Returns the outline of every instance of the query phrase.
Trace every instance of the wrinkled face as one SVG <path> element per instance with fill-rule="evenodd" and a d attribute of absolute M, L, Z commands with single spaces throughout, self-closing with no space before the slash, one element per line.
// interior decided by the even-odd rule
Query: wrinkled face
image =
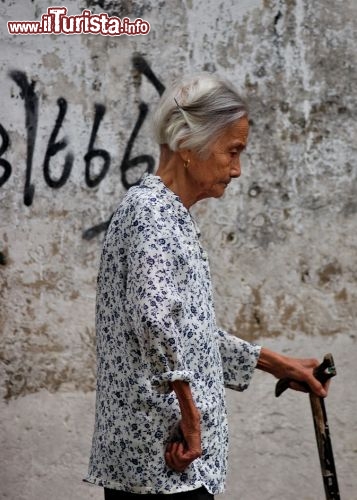
<path fill-rule="evenodd" d="M 218 138 L 210 145 L 208 158 L 202 159 L 195 153 L 191 151 L 190 160 L 189 172 L 191 184 L 197 195 L 197 200 L 210 197 L 218 198 L 223 195 L 225 189 L 233 178 L 238 178 L 241 173 L 240 155 L 246 146 L 249 132 L 249 125 L 247 116 L 242 118 L 228 126 Z"/>

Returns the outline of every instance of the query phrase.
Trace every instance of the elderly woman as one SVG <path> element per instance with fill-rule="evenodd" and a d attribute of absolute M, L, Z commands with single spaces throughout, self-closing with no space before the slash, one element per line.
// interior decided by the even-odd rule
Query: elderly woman
<path fill-rule="evenodd" d="M 203 198 L 222 196 L 229 183 L 241 175 L 240 155 L 247 145 L 249 126 L 246 107 L 233 86 L 222 78 L 211 74 L 201 74 L 171 87 L 163 95 L 154 118 L 155 133 L 161 148 L 160 162 L 156 175 L 145 175 L 139 185 L 130 189 L 111 220 L 103 248 L 98 281 L 96 318 L 97 336 L 97 392 L 95 428 L 87 481 L 105 487 L 105 499 L 162 498 L 162 494 L 170 494 L 172 499 L 210 499 L 224 490 L 227 462 L 228 437 L 225 398 L 225 386 L 240 391 L 247 389 L 255 367 L 279 377 L 286 377 L 307 383 L 317 395 L 326 396 L 325 388 L 313 377 L 313 369 L 318 363 L 313 359 L 304 360 L 287 357 L 244 341 L 219 329 L 216 323 L 208 259 L 199 239 L 200 233 L 188 209 Z"/>

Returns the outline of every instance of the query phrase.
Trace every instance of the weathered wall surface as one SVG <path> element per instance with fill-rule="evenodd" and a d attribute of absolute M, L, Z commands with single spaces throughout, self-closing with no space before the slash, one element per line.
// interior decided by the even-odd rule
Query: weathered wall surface
<path fill-rule="evenodd" d="M 325 352 L 332 351 L 339 369 L 328 403 L 343 498 L 357 499 L 356 382 L 354 358 L 356 347 L 356 238 L 356 86 L 357 82 L 356 27 L 357 8 L 354 0 L 284 1 L 252 0 L 143 2 L 87 0 L 64 2 L 72 16 L 85 10 L 148 20 L 152 26 L 149 35 L 112 37 L 89 35 L 9 36 L 5 22 L 13 20 L 38 20 L 51 4 L 43 0 L 0 3 L 0 92 L 2 105 L 0 115 L 0 329 L 1 419 L 0 498 L 23 500 L 102 498 L 101 490 L 79 483 L 87 464 L 94 412 L 95 356 L 94 307 L 96 273 L 105 224 L 124 193 L 146 170 L 154 171 L 159 151 L 150 138 L 149 115 L 165 84 L 188 71 L 215 70 L 235 81 L 249 101 L 251 132 L 240 181 L 231 184 L 223 199 L 202 202 L 194 208 L 210 258 L 216 296 L 217 315 L 222 326 L 240 336 L 287 352 L 321 357 Z M 243 395 L 229 395 L 232 436 L 231 471 L 227 492 L 221 499 L 267 499 L 272 498 L 316 500 L 323 497 L 306 398 L 290 395 L 276 402 L 272 396 L 274 381 L 259 373 L 250 391 Z"/>

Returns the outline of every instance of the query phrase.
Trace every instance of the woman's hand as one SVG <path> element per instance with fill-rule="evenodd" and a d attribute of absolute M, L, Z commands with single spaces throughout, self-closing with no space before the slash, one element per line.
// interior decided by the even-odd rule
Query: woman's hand
<path fill-rule="evenodd" d="M 320 364 L 318 360 L 314 359 L 302 359 L 289 357 L 274 352 L 262 347 L 259 359 L 257 364 L 257 368 L 270 373 L 279 379 L 284 378 L 290 378 L 298 383 L 291 382 L 290 387 L 295 390 L 306 392 L 306 390 L 297 382 L 304 382 L 308 384 L 312 392 L 319 396 L 324 397 L 326 396 L 328 391 L 329 381 L 323 385 L 313 376 L 313 370 Z"/>
<path fill-rule="evenodd" d="M 178 380 L 171 383 L 171 387 L 175 392 L 180 406 L 181 414 L 181 420 L 179 424 L 179 434 L 182 436 L 176 438 L 167 445 L 165 452 L 165 460 L 167 465 L 172 469 L 179 472 L 183 472 L 194 460 L 200 457 L 202 453 L 201 444 L 201 434 L 200 413 L 194 403 L 190 387 L 188 382 Z"/>
<path fill-rule="evenodd" d="M 202 452 L 201 446 L 200 415 L 198 411 L 196 415 L 191 421 L 181 420 L 179 425 L 182 435 L 182 439 L 168 443 L 165 454 L 165 460 L 168 467 L 178 472 L 183 472 L 193 461 L 201 456 Z"/>

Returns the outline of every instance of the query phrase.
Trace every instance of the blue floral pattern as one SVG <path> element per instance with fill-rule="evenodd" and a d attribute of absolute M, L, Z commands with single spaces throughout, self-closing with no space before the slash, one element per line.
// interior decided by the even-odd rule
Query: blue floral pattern
<path fill-rule="evenodd" d="M 247 389 L 261 349 L 217 328 L 212 298 L 211 281 L 207 256 L 199 241 L 199 231 L 189 212 L 177 196 L 164 185 L 159 177 L 146 174 L 139 185 L 130 189 L 112 218 L 103 247 L 97 289 L 96 321 L 97 335 L 97 382 L 95 427 L 88 474 L 85 480 L 106 487 L 138 493 L 173 493 L 195 489 L 204 486 L 213 494 L 223 492 L 226 474 L 228 438 L 224 386 L 241 391 Z M 196 460 L 182 473 L 169 470 L 164 459 L 164 449 L 181 417 L 176 395 L 170 390 L 168 381 L 184 380 L 189 382 L 196 405 L 201 413 L 202 445 L 202 457 Z"/>

